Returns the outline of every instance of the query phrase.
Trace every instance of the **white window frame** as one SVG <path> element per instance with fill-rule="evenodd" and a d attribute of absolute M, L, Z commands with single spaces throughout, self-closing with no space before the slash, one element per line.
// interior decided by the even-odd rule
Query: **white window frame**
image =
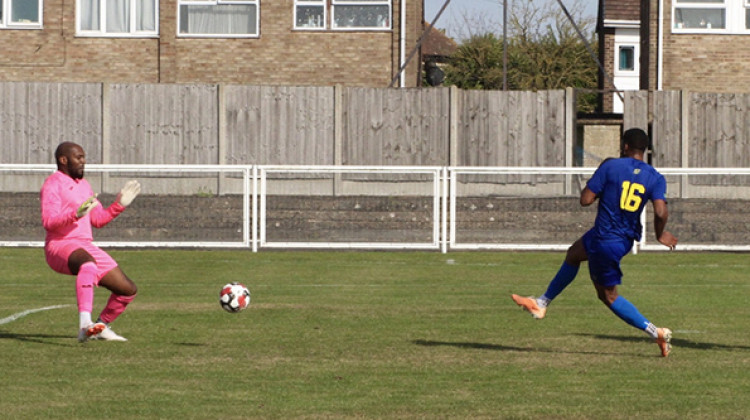
<path fill-rule="evenodd" d="M 43 29 L 43 0 L 36 0 L 38 3 L 38 21 L 34 22 L 13 22 L 10 20 L 12 15 L 12 0 L 0 0 L 0 4 L 2 5 L 2 16 L 0 19 L 0 29 Z M 24 0 L 27 1 L 35 1 L 33 0 Z"/>
<path fill-rule="evenodd" d="M 393 0 L 331 0 L 331 29 L 337 31 L 388 31 L 392 30 L 393 20 Z M 342 7 L 351 6 L 387 6 L 388 10 L 387 15 L 383 17 L 387 20 L 387 25 L 380 27 L 376 26 L 366 27 L 339 27 L 335 25 L 336 15 L 336 6 Z"/>
<path fill-rule="evenodd" d="M 159 33 L 159 0 L 155 0 L 154 7 L 155 30 L 151 31 L 140 31 L 136 29 L 137 21 L 137 15 L 136 0 L 130 0 L 130 27 L 128 32 L 106 32 L 106 16 L 107 0 L 99 0 L 99 30 L 83 30 L 81 25 L 82 9 L 81 0 L 76 0 L 76 36 L 83 37 L 125 38 L 157 38 Z"/>
<path fill-rule="evenodd" d="M 615 75 L 626 75 L 630 76 L 639 73 L 639 46 L 634 43 L 627 42 L 623 43 L 615 43 Z M 620 68 L 620 51 L 623 47 L 632 48 L 633 54 L 633 69 L 625 70 Z"/>
<path fill-rule="evenodd" d="M 680 2 L 680 0 L 672 0 L 672 18 L 671 27 L 672 33 L 681 34 L 750 34 L 750 29 L 746 29 L 746 9 L 750 7 L 750 1 L 746 0 L 724 0 L 721 2 Z M 725 28 L 697 27 L 690 28 L 682 27 L 681 22 L 677 22 L 677 13 L 678 9 L 686 10 L 691 9 L 705 9 L 720 10 L 724 11 Z"/>
<path fill-rule="evenodd" d="M 316 31 L 326 30 L 328 27 L 328 9 L 327 0 L 295 0 L 294 3 L 293 24 L 295 30 Z M 317 7 L 321 8 L 323 12 L 322 17 L 323 20 L 319 26 L 303 24 L 304 25 L 298 25 L 298 17 L 297 15 L 299 7 Z M 318 22 L 311 22 L 311 24 L 315 24 Z"/>
<path fill-rule="evenodd" d="M 176 29 L 177 37 L 182 38 L 260 38 L 260 29 L 261 9 L 260 0 L 177 0 L 177 20 Z M 182 8 L 181 6 L 186 5 L 218 6 L 222 5 L 254 5 L 256 8 L 255 34 L 208 34 L 202 33 L 198 34 L 180 33 L 180 27 Z"/>

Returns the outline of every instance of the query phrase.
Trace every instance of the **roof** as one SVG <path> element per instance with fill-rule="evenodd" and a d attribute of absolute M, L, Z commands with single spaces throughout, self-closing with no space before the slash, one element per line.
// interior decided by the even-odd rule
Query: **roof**
<path fill-rule="evenodd" d="M 435 28 L 427 24 L 428 31 L 423 40 L 422 45 L 422 57 L 437 56 L 442 56 L 446 57 L 452 55 L 458 47 L 456 42 L 451 38 L 446 35 L 444 30 Z"/>

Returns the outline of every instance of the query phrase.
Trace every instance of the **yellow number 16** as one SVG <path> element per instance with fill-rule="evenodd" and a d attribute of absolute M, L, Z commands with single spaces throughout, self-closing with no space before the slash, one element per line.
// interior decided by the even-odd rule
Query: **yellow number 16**
<path fill-rule="evenodd" d="M 629 181 L 624 181 L 622 185 L 622 191 L 620 199 L 620 208 L 627 211 L 633 212 L 637 211 L 642 201 L 641 194 L 645 193 L 645 188 L 643 185 L 636 183 L 632 183 Z"/>

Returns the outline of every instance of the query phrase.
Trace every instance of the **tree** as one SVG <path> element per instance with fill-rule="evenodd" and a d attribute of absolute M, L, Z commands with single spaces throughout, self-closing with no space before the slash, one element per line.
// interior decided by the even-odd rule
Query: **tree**
<path fill-rule="evenodd" d="M 586 47 L 556 1 L 549 0 L 541 5 L 526 1 L 514 2 L 509 8 L 507 38 L 507 78 L 508 88 L 512 90 L 544 90 L 571 87 L 596 89 L 598 68 Z M 503 89 L 503 37 L 489 30 L 479 34 L 476 29 L 478 25 L 466 25 L 470 32 L 468 37 L 462 42 L 446 68 L 446 84 L 453 84 L 464 89 Z M 581 5 L 579 1 L 569 10 L 585 36 L 593 38 L 593 19 L 581 19 Z M 590 111 L 594 109 L 595 97 L 582 96 L 579 110 Z M 482 25 L 487 26 L 485 21 L 481 21 Z M 592 39 L 592 48 L 596 48 Z"/>

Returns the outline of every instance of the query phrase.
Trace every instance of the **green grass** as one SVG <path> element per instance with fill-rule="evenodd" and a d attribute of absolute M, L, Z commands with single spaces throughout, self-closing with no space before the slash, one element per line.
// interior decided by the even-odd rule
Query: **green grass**
<path fill-rule="evenodd" d="M 509 293 L 540 294 L 561 263 L 564 253 L 276 252 L 156 250 L 111 250 L 123 269 L 139 286 L 139 296 L 113 327 L 131 341 L 76 343 L 77 319 L 73 278 L 54 273 L 45 265 L 42 249 L 0 249 L 0 320 L 29 309 L 55 305 L 71 306 L 32 313 L 0 326 L 0 412 L 3 418 L 91 419 L 324 418 L 711 418 L 747 418 L 750 414 L 750 343 L 748 302 L 750 257 L 744 254 L 688 253 L 652 253 L 627 256 L 623 263 L 624 284 L 619 290 L 654 323 L 675 330 L 673 355 L 664 360 L 652 341 L 614 316 L 596 298 L 584 265 L 576 281 L 553 303 L 545 320 L 535 321 L 511 302 Z M 251 308 L 237 315 L 219 309 L 218 289 L 228 281 L 243 281 L 252 292 Z M 103 306 L 107 292 L 98 288 L 96 308 Z"/>

